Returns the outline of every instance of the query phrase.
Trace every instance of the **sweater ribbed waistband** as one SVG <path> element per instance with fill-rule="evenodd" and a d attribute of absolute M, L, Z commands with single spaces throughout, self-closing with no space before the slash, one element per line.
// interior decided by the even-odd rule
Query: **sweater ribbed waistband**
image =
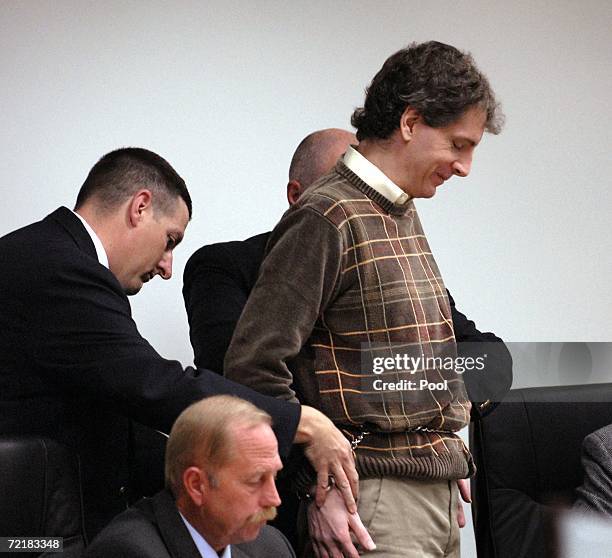
<path fill-rule="evenodd" d="M 384 476 L 406 477 L 431 480 L 452 480 L 472 476 L 475 472 L 475 465 L 471 454 L 459 436 L 453 432 L 437 431 L 412 431 L 408 432 L 384 433 L 365 433 L 355 450 L 357 470 L 361 478 L 370 478 Z"/>

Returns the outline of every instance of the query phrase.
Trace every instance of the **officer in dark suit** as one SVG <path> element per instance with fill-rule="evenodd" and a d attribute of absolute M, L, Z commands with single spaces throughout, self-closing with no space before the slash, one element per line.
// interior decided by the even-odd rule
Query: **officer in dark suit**
<path fill-rule="evenodd" d="M 113 520 L 96 538 L 86 551 L 85 558 L 103 558 L 114 556 L 141 558 L 226 558 L 231 553 L 231 558 L 288 558 L 296 556 L 289 543 L 279 531 L 263 524 L 273 516 L 280 501 L 273 480 L 281 465 L 269 415 L 243 400 L 228 396 L 216 396 L 193 404 L 179 416 L 171 432 L 166 453 L 166 489 L 150 499 L 145 499 Z"/>
<path fill-rule="evenodd" d="M 263 397 L 204 369 L 183 368 L 178 362 L 164 359 L 140 335 L 132 318 L 127 295 L 136 294 L 145 283 L 157 275 L 168 280 L 172 273 L 172 252 L 181 240 L 191 216 L 191 200 L 184 181 L 164 159 L 145 149 L 123 148 L 105 155 L 91 170 L 78 195 L 75 211 L 62 207 L 44 219 L 0 238 L 0 259 L 4 267 L 0 283 L 0 435 L 46 435 L 78 451 L 82 465 L 86 524 L 89 535 L 95 534 L 116 513 L 124 508 L 129 478 L 129 435 L 126 416 L 167 433 L 179 413 L 193 401 L 215 394 L 232 393 L 249 400 L 272 415 L 281 455 L 285 455 L 293 442 L 307 442 L 306 452 L 324 480 L 330 471 L 343 480 L 344 493 L 351 506 L 351 484 L 357 482 L 349 444 L 327 419 L 315 410 Z M 324 496 L 324 482 L 318 496 Z"/>

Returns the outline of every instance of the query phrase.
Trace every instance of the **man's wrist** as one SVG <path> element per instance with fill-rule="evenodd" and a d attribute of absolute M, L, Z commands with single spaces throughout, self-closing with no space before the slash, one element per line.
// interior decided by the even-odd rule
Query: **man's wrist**
<path fill-rule="evenodd" d="M 315 409 L 305 405 L 301 405 L 301 414 L 294 439 L 294 443 L 299 444 L 309 444 L 313 439 L 313 423 L 315 419 Z"/>

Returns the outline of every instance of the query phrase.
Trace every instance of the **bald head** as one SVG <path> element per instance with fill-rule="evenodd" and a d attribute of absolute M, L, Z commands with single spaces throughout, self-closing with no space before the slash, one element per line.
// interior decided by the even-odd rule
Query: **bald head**
<path fill-rule="evenodd" d="M 295 151 L 289 168 L 289 182 L 299 185 L 301 193 L 319 178 L 331 171 L 339 157 L 346 151 L 348 146 L 357 143 L 355 135 L 343 129 L 331 128 L 314 132 L 304 138 Z M 288 199 L 291 204 L 296 200 Z"/>

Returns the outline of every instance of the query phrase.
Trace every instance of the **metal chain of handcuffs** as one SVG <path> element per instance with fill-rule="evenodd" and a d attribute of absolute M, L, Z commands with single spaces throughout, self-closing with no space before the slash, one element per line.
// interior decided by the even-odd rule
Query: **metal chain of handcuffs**
<path fill-rule="evenodd" d="M 343 429 L 342 432 L 351 438 L 349 441 L 353 457 L 356 458 L 356 450 L 360 443 L 363 441 L 364 437 L 370 434 L 370 432 L 363 430 L 359 434 L 355 435 L 348 431 Z M 452 434 L 454 431 L 446 430 L 434 429 L 422 426 L 418 426 L 408 430 L 408 432 L 445 434 Z M 327 485 L 325 489 L 326 492 L 330 491 L 336 484 L 334 475 L 329 473 Z M 305 492 L 304 494 L 299 495 L 300 499 L 308 501 L 313 500 L 314 496 L 309 492 Z"/>

